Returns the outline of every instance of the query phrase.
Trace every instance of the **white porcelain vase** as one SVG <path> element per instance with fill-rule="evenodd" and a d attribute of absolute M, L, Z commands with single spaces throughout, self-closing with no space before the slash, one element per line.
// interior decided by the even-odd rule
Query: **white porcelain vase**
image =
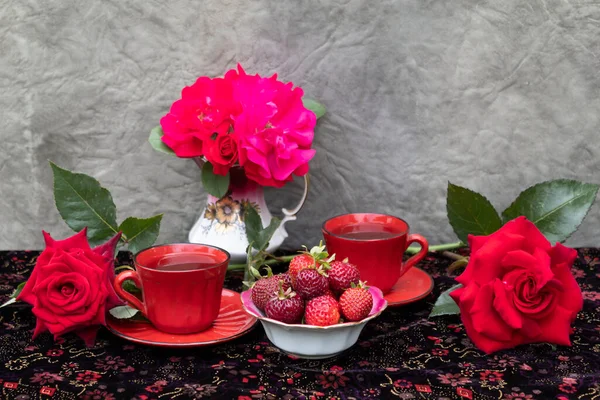
<path fill-rule="evenodd" d="M 221 200 L 208 194 L 206 206 L 189 233 L 188 237 L 189 243 L 199 243 L 213 245 L 227 250 L 231 256 L 231 263 L 246 263 L 246 250 L 248 243 L 244 219 L 244 215 L 246 207 L 253 207 L 258 209 L 264 227 L 270 223 L 272 216 L 268 209 L 265 201 L 263 187 L 254 182 L 246 179 L 241 170 L 232 169 L 230 190 Z M 285 224 L 296 219 L 296 215 L 303 206 L 308 194 L 309 184 L 308 174 L 304 178 L 304 192 L 298 205 L 290 210 L 282 209 L 283 217 L 280 225 L 274 234 L 269 244 L 267 251 L 272 252 L 278 249 L 288 235 L 285 229 Z"/>

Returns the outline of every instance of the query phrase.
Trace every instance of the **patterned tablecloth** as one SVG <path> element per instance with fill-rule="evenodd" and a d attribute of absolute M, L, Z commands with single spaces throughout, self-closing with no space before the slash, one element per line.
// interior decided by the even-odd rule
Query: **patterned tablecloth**
<path fill-rule="evenodd" d="M 55 343 L 47 333 L 32 342 L 31 337 L 35 322 L 28 305 L 20 304 L 0 309 L 0 398 L 5 399 L 197 399 L 204 398 L 241 399 L 388 399 L 600 399 L 600 268 L 600 251 L 596 249 L 579 249 L 579 257 L 573 270 L 585 298 L 584 310 L 577 319 L 572 337 L 574 347 L 554 347 L 547 344 L 530 345 L 488 356 L 472 347 L 458 316 L 427 319 L 432 303 L 439 293 L 453 284 L 453 276 L 446 271 L 450 260 L 432 254 L 419 266 L 435 277 L 436 287 L 432 295 L 415 304 L 386 310 L 381 317 L 367 325 L 356 346 L 335 358 L 322 361 L 297 360 L 281 353 L 269 343 L 260 324 L 247 335 L 229 343 L 207 348 L 187 349 L 163 349 L 131 344 L 102 329 L 95 347 L 87 349 L 77 337 L 70 335 Z M 0 300 L 4 301 L 14 288 L 28 276 L 39 253 L 32 251 L 0 252 Z M 226 287 L 240 290 L 240 274 L 234 274 L 226 280 Z M 126 263 L 129 259 L 129 253 L 119 255 Z"/>

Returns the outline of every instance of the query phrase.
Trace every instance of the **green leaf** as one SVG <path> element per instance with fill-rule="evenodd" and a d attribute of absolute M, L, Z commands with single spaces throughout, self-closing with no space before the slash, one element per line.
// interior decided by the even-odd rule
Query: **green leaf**
<path fill-rule="evenodd" d="M 87 235 L 90 242 L 95 243 L 101 242 L 117 233 L 116 212 L 116 207 L 109 191 L 101 186 L 97 180 L 85 174 L 75 173 L 59 167 L 50 161 L 54 176 L 54 193 L 56 206 L 61 216 L 70 228 L 77 232 L 86 227 L 88 228 Z"/>
<path fill-rule="evenodd" d="M 138 312 L 139 314 L 139 310 L 133 308 L 128 306 L 117 306 L 108 311 L 112 316 L 118 319 L 126 319 L 133 318 Z"/>
<path fill-rule="evenodd" d="M 479 235 L 488 235 L 495 232 L 502 226 L 502 222 L 497 212 L 489 201 L 483 196 L 466 188 L 458 186 L 448 182 L 447 201 L 447 212 L 449 221 L 459 239 L 466 244 L 468 234 Z"/>
<path fill-rule="evenodd" d="M 254 243 L 250 242 L 246 249 L 246 265 L 244 269 L 244 283 L 247 287 L 251 287 L 254 281 L 256 280 L 251 271 L 253 267 L 254 261 L 252 248 Z"/>
<path fill-rule="evenodd" d="M 16 303 L 16 299 L 23 289 L 26 283 L 27 282 L 21 282 L 17 287 L 10 296 L 9 300 L 4 303 L 0 306 L 0 308 Z"/>
<path fill-rule="evenodd" d="M 175 152 L 170 148 L 162 141 L 163 131 L 160 125 L 152 129 L 148 140 L 153 149 L 160 152 L 171 155 L 175 155 Z"/>
<path fill-rule="evenodd" d="M 573 180 L 560 179 L 541 183 L 533 186 L 522 192 L 517 198 L 502 214 L 504 221 L 509 221 L 519 216 L 524 216 L 535 224 L 551 243 L 564 241 L 577 229 L 587 214 L 595 199 L 600 185 L 583 183 Z"/>
<path fill-rule="evenodd" d="M 311 111 L 315 114 L 317 119 L 321 118 L 326 113 L 326 109 L 324 105 L 312 99 L 306 98 L 305 97 L 302 99 L 304 107 Z"/>
<path fill-rule="evenodd" d="M 273 235 L 281 223 L 280 219 L 273 217 L 267 227 L 263 229 L 262 221 L 257 211 L 253 207 L 249 207 L 246 211 L 245 217 L 246 233 L 248 241 L 257 250 L 261 251 L 266 249 Z"/>
<path fill-rule="evenodd" d="M 244 221 L 245 221 L 246 234 L 248 241 L 254 248 L 259 249 L 261 248 L 261 243 L 259 243 L 259 237 L 260 233 L 263 229 L 262 221 L 256 209 L 252 207 L 248 207 L 245 211 Z"/>
<path fill-rule="evenodd" d="M 461 283 L 453 286 L 449 289 L 445 291 L 438 297 L 430 314 L 429 318 L 437 316 L 448 315 L 453 315 L 460 314 L 460 310 L 458 306 L 455 302 L 449 295 L 452 291 L 461 287 L 462 287 Z"/>
<path fill-rule="evenodd" d="M 124 281 L 122 286 L 124 291 L 135 295 L 141 293 L 141 290 L 136 286 L 134 282 L 130 280 L 125 280 L 127 281 Z"/>
<path fill-rule="evenodd" d="M 123 221 L 119 227 L 119 229 L 126 237 L 129 250 L 134 254 L 153 245 L 157 238 L 159 233 L 161 221 L 163 214 L 144 219 L 130 217 Z"/>
<path fill-rule="evenodd" d="M 206 162 L 202 168 L 202 182 L 205 189 L 208 193 L 217 198 L 222 198 L 227 192 L 229 188 L 230 177 L 229 173 L 225 176 L 215 174 L 213 171 L 213 167 L 210 162 Z"/>
<path fill-rule="evenodd" d="M 25 281 L 26 282 L 21 282 L 17 287 L 13 293 L 12 293 L 10 297 L 16 299 L 22 291 L 27 282 Z"/>
<path fill-rule="evenodd" d="M 268 226 L 259 233 L 259 238 L 261 245 L 261 250 L 265 250 L 268 246 L 269 243 L 273 235 L 279 226 L 281 222 L 280 218 L 272 217 L 272 218 Z"/>

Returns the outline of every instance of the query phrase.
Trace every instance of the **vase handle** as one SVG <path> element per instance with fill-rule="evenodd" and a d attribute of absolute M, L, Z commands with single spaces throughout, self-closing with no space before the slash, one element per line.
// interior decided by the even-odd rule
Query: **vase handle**
<path fill-rule="evenodd" d="M 284 216 L 280 224 L 280 228 L 286 223 L 290 221 L 296 220 L 296 214 L 301 210 L 304 205 L 308 195 L 310 181 L 308 173 L 304 177 L 304 191 L 302 197 L 300 201 L 296 207 L 290 210 L 283 208 L 282 211 Z"/>

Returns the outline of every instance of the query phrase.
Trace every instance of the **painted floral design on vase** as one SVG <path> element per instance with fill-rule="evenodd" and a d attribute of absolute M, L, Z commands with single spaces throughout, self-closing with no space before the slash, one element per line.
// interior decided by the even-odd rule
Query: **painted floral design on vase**
<path fill-rule="evenodd" d="M 214 203 L 208 203 L 204 213 L 204 219 L 212 221 L 211 227 L 214 223 L 214 228 L 217 233 L 225 234 L 236 229 L 245 230 L 244 221 L 246 210 L 251 207 L 256 209 L 260 214 L 260 206 L 256 203 L 250 201 L 246 199 L 234 200 L 232 196 L 228 195 L 218 200 Z"/>
<path fill-rule="evenodd" d="M 247 178 L 239 167 L 230 169 L 231 181 L 228 193 L 219 199 L 211 195 L 207 196 L 207 204 L 189 233 L 188 240 L 192 243 L 202 243 L 221 247 L 230 253 L 232 263 L 240 263 L 246 261 L 246 249 L 248 245 L 244 218 L 245 212 L 249 207 L 255 207 L 261 218 L 264 227 L 270 223 L 272 216 L 265 202 L 263 187 Z M 296 219 L 296 215 L 305 202 L 308 192 L 308 176 L 304 176 L 304 192 L 299 204 L 292 210 L 282 209 L 283 217 L 280 226 L 274 234 L 267 250 L 272 252 L 278 249 L 288 235 L 284 227 L 285 223 Z"/>

